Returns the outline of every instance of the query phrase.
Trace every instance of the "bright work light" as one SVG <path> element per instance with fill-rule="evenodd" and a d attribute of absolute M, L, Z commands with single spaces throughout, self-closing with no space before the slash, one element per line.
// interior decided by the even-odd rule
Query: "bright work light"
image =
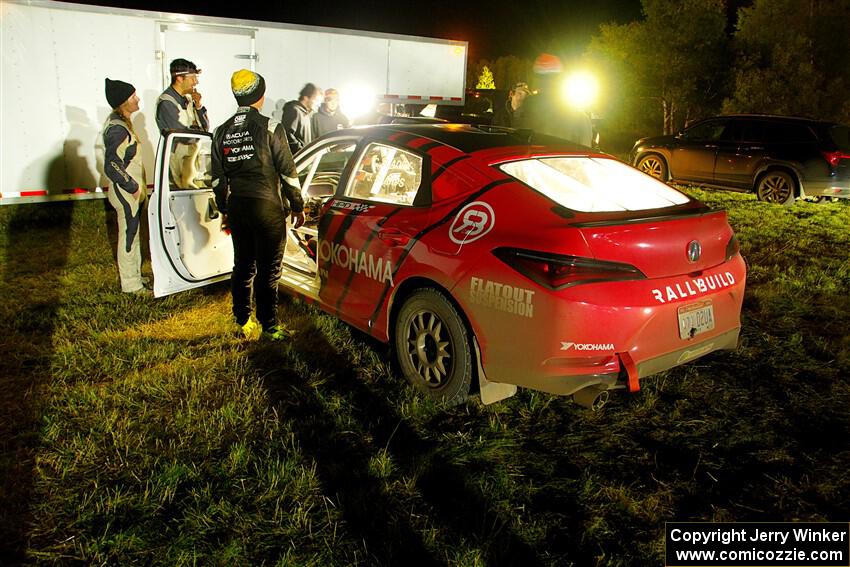
<path fill-rule="evenodd" d="M 347 85 L 340 89 L 340 107 L 349 119 L 353 120 L 375 110 L 376 102 L 376 96 L 374 90 L 368 86 L 361 83 L 356 83 Z"/>
<path fill-rule="evenodd" d="M 598 93 L 598 83 L 595 77 L 586 71 L 579 71 L 571 74 L 565 79 L 562 85 L 562 94 L 566 102 L 572 106 L 580 110 L 586 110 L 595 103 Z"/>

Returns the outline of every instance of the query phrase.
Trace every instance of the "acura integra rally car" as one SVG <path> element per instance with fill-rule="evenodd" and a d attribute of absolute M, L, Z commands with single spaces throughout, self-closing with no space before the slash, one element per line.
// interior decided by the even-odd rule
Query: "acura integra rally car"
<path fill-rule="evenodd" d="M 518 386 L 569 396 L 587 407 L 603 403 L 611 389 L 639 390 L 639 379 L 737 344 L 746 268 L 724 211 L 716 211 L 618 160 L 563 141 L 525 131 L 451 124 L 382 126 L 337 131 L 309 144 L 296 157 L 308 222 L 288 233 L 281 279 L 281 287 L 394 347 L 402 372 L 423 392 L 448 404 L 462 401 L 476 388 L 486 404 L 513 394 Z M 208 176 L 210 137 L 204 133 L 177 133 L 168 135 L 157 156 L 156 186 L 149 210 L 156 297 L 226 279 L 234 262 L 230 237 L 222 231 Z M 170 182 L 166 159 L 177 142 L 198 144 L 197 172 L 189 179 Z"/>

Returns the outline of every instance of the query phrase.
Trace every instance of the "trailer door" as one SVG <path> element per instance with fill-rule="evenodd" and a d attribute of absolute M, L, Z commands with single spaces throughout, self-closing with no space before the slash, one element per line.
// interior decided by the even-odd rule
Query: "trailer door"
<path fill-rule="evenodd" d="M 202 95 L 202 103 L 207 109 L 211 130 L 223 122 L 235 113 L 237 105 L 230 89 L 230 79 L 233 72 L 243 68 L 254 70 L 256 57 L 254 49 L 256 30 L 252 28 L 176 23 L 160 23 L 160 47 L 162 55 L 163 90 L 170 84 L 169 64 L 172 60 L 178 58 L 188 59 L 196 64 L 202 71 L 197 89 Z"/>
<path fill-rule="evenodd" d="M 160 142 L 156 160 L 155 189 L 148 206 L 150 249 L 154 281 L 154 296 L 159 297 L 209 284 L 227 278 L 233 267 L 233 250 L 230 235 L 221 230 L 222 216 L 216 207 L 211 184 L 211 134 L 199 132 L 195 133 L 173 133 Z"/>

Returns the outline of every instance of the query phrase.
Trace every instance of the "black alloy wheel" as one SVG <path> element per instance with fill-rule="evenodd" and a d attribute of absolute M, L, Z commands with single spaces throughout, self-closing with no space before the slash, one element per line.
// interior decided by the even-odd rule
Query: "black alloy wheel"
<path fill-rule="evenodd" d="M 461 317 L 452 303 L 441 293 L 433 289 L 425 288 L 416 291 L 405 300 L 396 319 L 394 340 L 396 353 L 402 372 L 411 383 L 427 396 L 448 406 L 456 405 L 465 401 L 469 395 L 472 377 L 472 356 L 469 337 Z"/>

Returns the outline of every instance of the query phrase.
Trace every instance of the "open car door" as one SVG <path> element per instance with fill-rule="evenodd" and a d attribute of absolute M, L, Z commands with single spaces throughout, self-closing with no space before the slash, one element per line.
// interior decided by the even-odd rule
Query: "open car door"
<path fill-rule="evenodd" d="M 211 134 L 204 132 L 171 133 L 161 141 L 157 151 L 154 192 L 148 207 L 150 249 L 154 279 L 154 296 L 159 297 L 202 286 L 228 278 L 233 266 L 233 250 L 230 235 L 221 230 L 222 216 L 216 207 L 211 184 Z"/>

